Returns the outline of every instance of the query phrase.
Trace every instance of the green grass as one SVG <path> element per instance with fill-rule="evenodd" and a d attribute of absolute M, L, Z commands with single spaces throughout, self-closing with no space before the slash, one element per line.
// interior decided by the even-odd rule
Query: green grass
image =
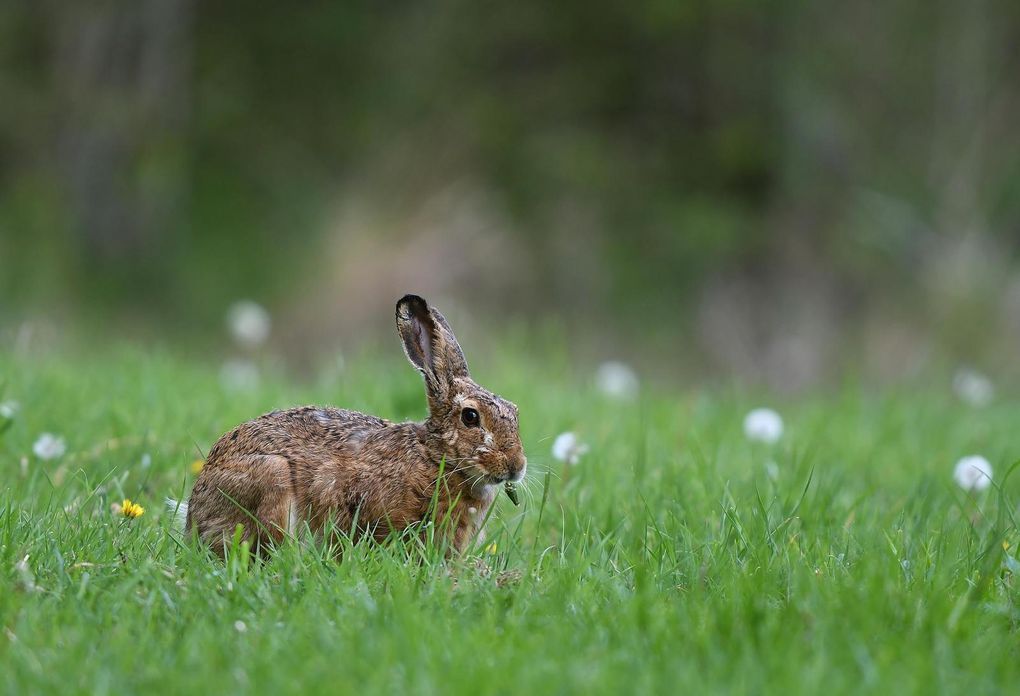
<path fill-rule="evenodd" d="M 646 393 L 636 405 L 605 400 L 567 371 L 530 369 L 523 357 L 490 360 L 479 380 L 520 404 L 523 440 L 531 462 L 529 490 L 520 509 L 501 496 L 487 529 L 497 551 L 477 550 L 493 573 L 480 573 L 474 560 L 447 563 L 399 546 L 356 545 L 338 565 L 313 545 L 287 544 L 268 564 L 253 563 L 238 552 L 224 564 L 175 537 L 161 500 L 189 489 L 190 463 L 226 429 L 271 408 L 306 403 L 332 403 L 398 419 L 424 416 L 422 388 L 414 372 L 398 359 L 356 361 L 343 373 L 302 382 L 271 375 L 254 391 L 234 394 L 221 388 L 215 369 L 163 356 L 145 357 L 129 351 L 100 358 L 0 358 L 0 379 L 23 408 L 0 439 L 0 693 L 437 693 L 816 693 L 1012 692 L 1020 675 L 1016 564 L 1019 476 L 1007 477 L 1010 462 L 1020 456 L 1020 408 L 1003 400 L 979 412 L 955 402 L 939 381 L 896 393 L 870 393 L 851 386 L 827 395 L 779 403 L 788 430 L 776 448 L 748 444 L 740 429 L 744 413 L 761 399 L 732 389 Z M 956 489 L 950 474 L 956 459 L 981 452 L 995 464 L 998 488 L 973 496 Z M 579 431 L 592 450 L 568 473 L 549 455 L 553 437 L 567 428 Z M 32 443 L 43 430 L 65 437 L 68 453 L 45 463 L 31 455 Z M 128 521 L 112 515 L 110 505 L 125 496 L 147 507 L 144 517 Z M 518 583 L 496 583 L 501 571 L 520 572 Z M 775 480 L 766 473 L 769 459 L 778 466 Z"/>

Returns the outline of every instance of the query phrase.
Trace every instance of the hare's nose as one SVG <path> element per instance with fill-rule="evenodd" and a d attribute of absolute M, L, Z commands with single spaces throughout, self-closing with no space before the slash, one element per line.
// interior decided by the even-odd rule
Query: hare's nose
<path fill-rule="evenodd" d="M 522 480 L 526 472 L 527 464 L 527 460 L 523 453 L 521 453 L 516 456 L 509 459 L 508 464 L 508 473 L 511 481 L 518 482 Z"/>

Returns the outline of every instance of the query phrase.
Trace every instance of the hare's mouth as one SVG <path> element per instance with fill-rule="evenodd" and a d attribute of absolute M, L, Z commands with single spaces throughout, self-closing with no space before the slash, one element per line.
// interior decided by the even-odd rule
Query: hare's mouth
<path fill-rule="evenodd" d="M 525 476 L 526 470 L 526 466 L 516 470 L 512 468 L 507 468 L 498 473 L 486 466 L 478 464 L 477 468 L 486 477 L 488 485 L 502 485 L 508 483 L 518 483 L 522 481 Z"/>
<path fill-rule="evenodd" d="M 506 479 L 506 477 L 495 473 L 491 468 L 483 463 L 479 462 L 477 458 L 466 458 L 461 461 L 461 465 L 454 470 L 460 472 L 465 476 L 471 479 L 474 485 L 494 486 L 502 484 Z"/>

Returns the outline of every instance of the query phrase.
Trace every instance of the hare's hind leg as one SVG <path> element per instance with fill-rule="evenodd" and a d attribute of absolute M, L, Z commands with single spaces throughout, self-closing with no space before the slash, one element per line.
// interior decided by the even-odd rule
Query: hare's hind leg
<path fill-rule="evenodd" d="M 203 480 L 197 482 L 192 498 L 192 523 L 196 528 L 201 539 L 219 554 L 223 555 L 239 524 L 243 529 L 242 540 L 248 540 L 253 551 L 267 552 L 270 544 L 280 542 L 289 530 L 294 499 L 290 463 L 284 457 L 276 455 L 243 455 L 220 461 L 203 471 Z"/>
<path fill-rule="evenodd" d="M 261 463 L 253 463 L 260 471 L 265 484 L 262 490 L 262 495 L 254 511 L 255 521 L 251 521 L 255 528 L 252 546 L 253 551 L 267 552 L 270 546 L 280 543 L 289 533 L 293 533 L 293 519 L 295 507 L 291 462 L 279 455 L 257 455 L 252 457 L 261 459 Z"/>

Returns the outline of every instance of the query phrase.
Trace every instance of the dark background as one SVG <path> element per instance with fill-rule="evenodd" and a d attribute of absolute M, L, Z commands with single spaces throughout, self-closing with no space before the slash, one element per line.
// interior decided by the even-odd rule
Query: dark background
<path fill-rule="evenodd" d="M 390 331 L 393 300 L 409 289 L 425 294 L 475 337 L 551 335 L 584 359 L 624 358 L 646 372 L 682 375 L 723 374 L 793 390 L 854 372 L 884 379 L 911 375 L 941 362 L 1008 370 L 1020 344 L 1020 4 L 1013 0 L 614 2 L 198 2 L 194 0 L 108 0 L 104 2 L 5 2 L 0 9 L 0 329 L 4 345 L 57 345 L 71 337 L 216 345 L 229 304 L 246 297 L 266 305 L 273 318 L 272 350 L 295 366 Z"/>

